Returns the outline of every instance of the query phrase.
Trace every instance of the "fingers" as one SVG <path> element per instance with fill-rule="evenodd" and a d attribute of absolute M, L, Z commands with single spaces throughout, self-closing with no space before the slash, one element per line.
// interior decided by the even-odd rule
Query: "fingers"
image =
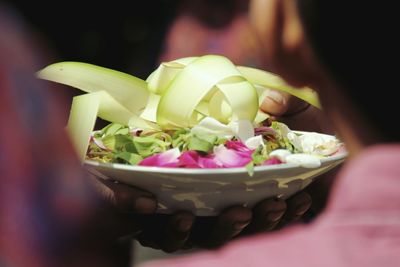
<path fill-rule="evenodd" d="M 191 229 L 193 225 L 195 219 L 194 215 L 189 212 L 178 212 L 171 217 L 166 226 L 164 231 L 165 235 L 161 242 L 161 249 L 168 253 L 176 251 L 180 249 L 184 248 L 185 244 L 189 237 Z"/>
<path fill-rule="evenodd" d="M 157 207 L 157 202 L 154 196 L 150 193 L 146 191 L 130 186 L 123 184 L 117 183 L 111 180 L 107 180 L 94 177 L 91 177 L 93 183 L 102 198 L 109 204 L 113 206 L 118 210 L 122 212 L 130 212 L 140 214 L 150 214 L 154 213 Z"/>
<path fill-rule="evenodd" d="M 193 224 L 195 220 L 195 216 L 189 212 L 183 211 L 170 215 L 157 214 L 149 216 L 150 215 L 141 216 L 141 222 L 143 226 L 143 231 L 136 237 L 140 244 L 146 247 L 150 247 L 154 249 L 160 249 L 168 253 L 174 252 L 180 249 L 186 248 L 188 239 L 192 229 Z"/>
<path fill-rule="evenodd" d="M 278 91 L 270 89 L 266 89 L 265 93 L 265 97 L 260 107 L 263 111 L 273 116 L 282 116 L 291 114 L 295 114 L 299 112 L 309 106 L 309 104 L 300 99 L 289 94 L 285 92 Z"/>
<path fill-rule="evenodd" d="M 311 196 L 306 192 L 303 191 L 288 199 L 287 202 L 287 211 L 283 219 L 284 222 L 287 223 L 293 222 L 298 220 L 310 209 L 312 202 Z"/>
<path fill-rule="evenodd" d="M 239 234 L 250 222 L 252 217 L 252 212 L 247 208 L 240 206 L 236 206 L 227 209 L 221 213 L 218 217 L 208 218 L 200 218 L 197 220 L 193 230 L 193 234 L 192 236 L 195 243 L 202 247 L 211 248 L 219 247 L 231 239 Z"/>
<path fill-rule="evenodd" d="M 267 88 L 265 93 L 266 95 L 261 105 L 261 110 L 262 110 L 267 113 L 274 116 L 280 116 L 282 115 L 288 110 L 289 104 L 290 95 L 286 93 L 274 90 L 268 89 Z"/>
<path fill-rule="evenodd" d="M 286 202 L 281 199 L 266 199 L 257 204 L 253 209 L 253 218 L 251 224 L 246 228 L 245 233 L 248 234 L 265 231 L 269 231 L 276 227 L 285 213 L 287 206 Z"/>
<path fill-rule="evenodd" d="M 210 236 L 212 239 L 216 240 L 216 244 L 219 245 L 224 243 L 240 233 L 250 222 L 252 218 L 252 212 L 247 208 L 240 206 L 236 206 L 238 207 L 233 207 L 226 210 L 219 216 Z"/>

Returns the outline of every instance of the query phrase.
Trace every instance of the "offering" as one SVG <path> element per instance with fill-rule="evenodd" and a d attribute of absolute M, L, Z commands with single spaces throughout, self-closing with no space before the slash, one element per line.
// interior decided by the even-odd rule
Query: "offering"
<path fill-rule="evenodd" d="M 74 62 L 55 63 L 38 72 L 39 78 L 65 84 L 88 92 L 73 99 L 68 126 L 69 132 L 78 154 L 91 171 L 130 184 L 144 188 L 156 194 L 160 204 L 159 211 L 168 213 L 177 209 L 188 209 L 199 215 L 210 215 L 232 203 L 253 205 L 257 201 L 270 196 L 288 197 L 310 183 L 312 178 L 340 163 L 344 158 L 343 145 L 336 137 L 322 134 L 291 131 L 284 123 L 268 121 L 268 115 L 258 109 L 267 89 L 281 90 L 294 95 L 315 106 L 319 106 L 318 99 L 314 91 L 308 88 L 295 89 L 289 86 L 278 76 L 258 69 L 236 66 L 225 57 L 214 55 L 184 58 L 161 64 L 145 81 L 128 74 L 86 63 Z M 94 131 L 97 116 L 110 122 L 104 129 Z M 291 189 L 289 184 L 298 180 L 302 182 Z M 223 188 L 230 188 L 230 192 L 222 197 Z M 255 192 L 251 195 L 237 192 L 243 190 Z M 269 184 L 270 190 L 265 190 L 265 184 Z M 264 187 L 264 192 L 257 190 Z"/>

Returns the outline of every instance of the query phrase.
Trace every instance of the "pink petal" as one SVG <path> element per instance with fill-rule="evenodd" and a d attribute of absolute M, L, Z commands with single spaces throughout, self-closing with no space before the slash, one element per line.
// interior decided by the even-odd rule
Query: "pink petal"
<path fill-rule="evenodd" d="M 255 128 L 255 135 L 275 135 L 276 133 L 276 132 L 273 128 L 265 126 L 263 126 Z"/>
<path fill-rule="evenodd" d="M 221 168 L 224 166 L 217 164 L 217 163 L 214 158 L 215 157 L 200 157 L 198 161 L 198 162 L 202 169 L 203 168 Z"/>
<path fill-rule="evenodd" d="M 225 144 L 225 145 L 228 149 L 232 149 L 238 151 L 247 152 L 251 151 L 243 142 L 239 141 L 234 141 L 228 140 Z"/>
<path fill-rule="evenodd" d="M 179 161 L 178 159 L 180 155 L 180 152 L 178 148 L 174 148 L 164 152 L 156 154 L 152 156 L 146 158 L 141 161 L 140 161 L 138 165 L 143 166 L 149 166 L 168 167 L 178 167 L 179 165 Z"/>
<path fill-rule="evenodd" d="M 200 157 L 198 153 L 195 151 L 185 151 L 187 152 L 183 152 L 181 156 L 179 158 L 179 164 L 181 167 L 188 168 L 201 168 L 201 167 L 198 162 Z"/>
<path fill-rule="evenodd" d="M 244 166 L 252 160 L 251 155 L 251 153 L 245 152 L 240 152 L 233 149 L 229 149 L 224 146 L 225 145 L 221 145 L 213 149 L 215 150 L 214 151 L 215 157 L 214 159 L 216 163 L 223 166 L 224 167 L 240 167 Z"/>
<path fill-rule="evenodd" d="M 277 158 L 274 157 L 269 159 L 265 161 L 264 161 L 262 165 L 273 165 L 280 164 L 283 162 Z"/>
<path fill-rule="evenodd" d="M 198 152 L 194 151 L 187 151 L 182 153 L 182 154 L 179 158 L 179 163 L 180 167 L 187 168 L 221 168 L 222 166 L 223 165 L 218 165 L 214 160 L 214 156 L 208 156 L 204 157 L 199 154 Z"/>

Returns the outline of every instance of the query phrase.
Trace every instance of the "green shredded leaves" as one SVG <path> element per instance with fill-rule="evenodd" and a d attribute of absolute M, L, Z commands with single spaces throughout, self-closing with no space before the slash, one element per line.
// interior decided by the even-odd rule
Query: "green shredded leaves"
<path fill-rule="evenodd" d="M 134 153 L 133 153 L 122 151 L 124 152 L 118 152 L 114 154 L 114 159 L 118 160 L 122 160 L 122 161 L 131 165 L 136 165 L 144 158 L 139 155 Z"/>
<path fill-rule="evenodd" d="M 170 142 L 167 142 L 159 139 L 153 136 L 148 136 L 144 137 L 135 137 L 133 138 L 133 142 L 138 153 L 140 155 L 143 157 L 147 157 L 167 150 L 170 146 Z"/>
<path fill-rule="evenodd" d="M 189 138 L 188 145 L 188 150 L 195 150 L 199 152 L 203 152 L 207 154 L 212 151 L 216 141 L 218 140 L 217 136 L 210 135 L 208 136 L 206 135 L 202 136 L 196 135 L 194 135 Z"/>

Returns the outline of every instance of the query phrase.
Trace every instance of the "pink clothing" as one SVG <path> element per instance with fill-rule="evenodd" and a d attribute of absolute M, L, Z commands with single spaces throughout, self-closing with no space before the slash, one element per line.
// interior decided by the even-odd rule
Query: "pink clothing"
<path fill-rule="evenodd" d="M 382 266 L 389 267 L 400 266 L 400 144 L 394 145 L 382 145 L 369 148 L 359 156 L 355 158 L 344 167 L 338 177 L 327 208 L 315 221 L 308 225 L 290 227 L 272 234 L 259 235 L 236 241 L 218 251 L 201 252 L 196 254 L 179 258 L 146 263 L 142 267 L 165 267 L 172 266 L 176 267 L 235 266 L 245 267 L 260 266 L 274 266 L 341 267 L 354 266 L 371 267 Z"/>
<path fill-rule="evenodd" d="M 64 130 L 65 126 L 61 119 L 61 112 L 56 104 L 56 99 L 34 75 L 39 68 L 38 64 L 41 60 L 38 51 L 33 52 L 29 46 L 33 41 L 23 27 L 18 18 L 11 15 L 15 14 L 0 4 L 0 152 L 0 266 L 9 266 L 18 267 L 22 266 L 37 267 L 58 266 L 60 254 L 64 255 L 79 239 L 80 230 L 91 216 L 97 201 L 75 154 Z"/>

